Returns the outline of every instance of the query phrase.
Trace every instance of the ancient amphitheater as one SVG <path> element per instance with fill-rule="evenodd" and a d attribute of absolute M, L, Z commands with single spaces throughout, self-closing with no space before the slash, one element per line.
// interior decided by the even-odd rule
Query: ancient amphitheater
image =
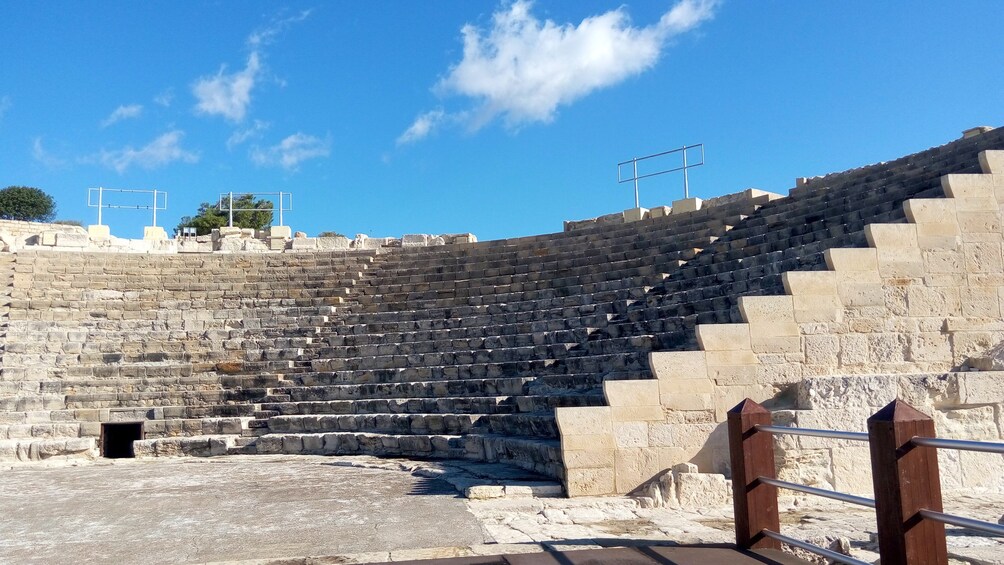
<path fill-rule="evenodd" d="M 29 465 L 37 460 L 248 454 L 369 455 L 473 460 L 511 464 L 562 481 L 568 496 L 641 492 L 652 498 L 671 495 L 648 483 L 678 463 L 695 463 L 703 473 L 729 473 L 723 422 L 726 411 L 747 396 L 770 407 L 776 420 L 817 428 L 863 429 L 866 417 L 897 396 L 933 415 L 942 435 L 999 440 L 1004 422 L 1004 382 L 993 349 L 1004 340 L 1004 237 L 1000 211 L 1004 196 L 1004 129 L 981 128 L 945 145 L 876 165 L 799 181 L 787 197 L 752 190 L 702 202 L 691 200 L 602 221 L 569 223 L 565 232 L 481 243 L 464 238 L 412 246 L 417 239 L 261 244 L 273 252 L 198 252 L 178 246 L 149 253 L 103 251 L 77 232 L 54 233 L 51 226 L 0 226 L 13 234 L 0 258 L 5 290 L 0 388 L 0 463 Z M 794 439 L 777 447 L 781 475 L 853 492 L 868 492 L 867 449 Z M 948 485 L 1004 489 L 1004 461 L 962 456 L 942 458 L 943 476 Z"/>

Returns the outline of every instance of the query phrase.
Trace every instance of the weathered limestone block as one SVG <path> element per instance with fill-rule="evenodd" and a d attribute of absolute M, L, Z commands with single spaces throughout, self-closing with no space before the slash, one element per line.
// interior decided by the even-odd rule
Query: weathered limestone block
<path fill-rule="evenodd" d="M 615 474 L 613 468 L 583 468 L 579 469 L 566 469 L 566 489 L 569 497 L 582 496 L 596 496 L 612 494 L 616 493 L 615 484 Z"/>
<path fill-rule="evenodd" d="M 506 497 L 505 486 L 499 485 L 475 485 L 466 488 L 464 494 L 466 498 L 473 500 L 484 500 L 502 498 Z"/>
<path fill-rule="evenodd" d="M 916 317 L 928 317 L 933 316 L 938 317 L 959 316 L 962 312 L 959 289 L 947 287 L 933 288 L 916 285 L 912 285 L 907 290 L 908 315 Z"/>
<path fill-rule="evenodd" d="M 320 237 L 316 238 L 317 248 L 323 250 L 343 250 L 351 248 L 351 240 L 343 236 L 338 236 L 336 237 Z"/>
<path fill-rule="evenodd" d="M 56 246 L 56 238 L 57 232 L 53 231 L 44 231 L 38 235 L 37 242 L 38 245 L 49 246 Z"/>
<path fill-rule="evenodd" d="M 971 174 L 949 174 L 941 177 L 942 185 L 946 195 L 950 198 L 994 198 L 995 196 L 993 177 L 991 175 Z"/>
<path fill-rule="evenodd" d="M 914 247 L 904 247 L 898 248 L 892 247 L 878 248 L 877 253 L 880 273 L 883 278 L 922 278 L 926 273 L 924 269 L 923 252 L 918 246 Z"/>
<path fill-rule="evenodd" d="M 672 208 L 667 206 L 657 206 L 650 209 L 649 212 L 651 218 L 656 218 L 668 216 L 672 213 Z"/>
<path fill-rule="evenodd" d="M 682 352 L 652 352 L 649 356 L 649 363 L 652 373 L 660 382 L 660 392 L 664 394 L 672 391 L 662 388 L 663 381 L 671 383 L 678 379 L 708 379 L 706 356 L 704 351 L 684 351 Z"/>
<path fill-rule="evenodd" d="M 994 174 L 999 175 L 1004 174 L 1004 151 L 1000 150 L 986 150 L 979 153 L 979 159 L 983 173 L 988 174 Z"/>
<path fill-rule="evenodd" d="M 291 227 L 287 226 L 270 226 L 267 238 L 273 239 L 275 238 L 286 239 L 290 239 L 292 236 L 292 232 Z"/>
<path fill-rule="evenodd" d="M 110 227 L 106 225 L 88 225 L 87 230 L 88 236 L 91 241 L 105 241 L 111 238 Z"/>
<path fill-rule="evenodd" d="M 795 319 L 792 297 L 784 295 L 778 296 L 743 296 L 739 298 L 739 308 L 744 320 L 750 324 L 757 324 L 751 327 L 750 332 L 754 335 L 759 335 L 755 328 L 761 328 L 760 324 L 773 324 L 789 322 L 793 323 Z M 785 333 L 784 335 L 797 335 L 797 333 L 793 334 Z"/>
<path fill-rule="evenodd" d="M 658 421 L 664 418 L 662 408 L 659 402 L 660 395 L 659 380 L 624 380 L 622 381 L 605 381 L 604 386 L 604 393 L 608 404 L 611 408 L 611 417 L 613 422 L 652 421 Z"/>
<path fill-rule="evenodd" d="M 692 212 L 700 210 L 703 205 L 702 199 L 694 197 L 695 198 L 689 198 L 673 201 L 672 205 L 673 213 L 676 214 Z"/>
<path fill-rule="evenodd" d="M 1002 261 L 1001 243 L 986 242 L 988 243 L 970 243 L 965 245 L 964 252 L 964 264 L 967 273 L 1001 273 L 1004 269 L 1004 261 Z"/>
<path fill-rule="evenodd" d="M 167 234 L 163 227 L 159 226 L 144 226 L 143 239 L 153 241 L 162 241 L 167 240 Z"/>
<path fill-rule="evenodd" d="M 598 406 L 600 407 L 565 407 L 556 409 L 556 418 L 559 430 L 564 435 L 596 435 L 609 434 L 611 430 L 610 407 Z"/>
<path fill-rule="evenodd" d="M 421 247 L 428 246 L 431 236 L 424 234 L 406 234 L 402 236 L 401 243 L 402 247 Z"/>
<path fill-rule="evenodd" d="M 939 224 L 949 222 L 956 214 L 956 200 L 949 198 L 915 198 L 904 201 L 904 210 L 909 221 L 915 224 Z"/>
<path fill-rule="evenodd" d="M 618 450 L 617 455 L 620 457 L 624 448 L 644 448 L 648 447 L 649 427 L 646 422 L 629 421 L 625 422 L 612 422 L 612 430 L 615 445 Z"/>
<path fill-rule="evenodd" d="M 1004 404 L 1004 373 L 1000 367 L 999 354 L 1000 349 L 998 345 L 994 357 L 997 362 L 994 369 L 983 372 L 973 372 L 957 373 L 953 376 L 957 379 L 958 393 L 958 403 L 969 405 L 992 404 Z"/>
<path fill-rule="evenodd" d="M 915 248 L 918 246 L 917 233 L 917 226 L 914 224 L 870 224 L 865 227 L 865 232 L 867 240 L 870 246 L 876 248 Z"/>
<path fill-rule="evenodd" d="M 978 241 L 982 240 L 993 241 L 999 241 L 1001 230 L 1001 215 L 999 210 L 977 210 L 973 211 L 961 211 L 957 213 L 958 223 L 958 230 L 963 234 L 965 241 Z M 988 234 L 982 237 L 976 237 L 976 234 Z"/>
<path fill-rule="evenodd" d="M 309 238 L 305 237 L 303 238 L 294 238 L 291 242 L 291 249 L 296 251 L 303 250 L 312 250 L 317 249 L 317 240 L 314 238 Z"/>
<path fill-rule="evenodd" d="M 839 336 L 833 335 L 810 335 L 803 338 L 805 358 L 805 363 L 811 365 L 819 365 L 831 367 L 836 367 L 839 361 L 840 343 Z"/>
<path fill-rule="evenodd" d="M 855 375 L 851 376 L 804 378 L 797 388 L 797 407 L 802 410 L 843 409 L 859 407 L 878 410 L 896 398 L 898 387 L 898 375 Z"/>
<path fill-rule="evenodd" d="M 615 464 L 615 487 L 617 493 L 627 493 L 634 490 L 657 475 L 660 471 L 658 455 L 654 450 L 645 447 L 642 448 L 618 449 Z"/>
<path fill-rule="evenodd" d="M 821 296 L 826 295 L 835 295 L 837 278 L 835 273 L 828 271 L 791 271 L 783 273 L 782 278 L 785 290 L 791 296 L 803 295 Z"/>
<path fill-rule="evenodd" d="M 90 242 L 88 235 L 85 233 L 71 233 L 57 232 L 55 235 L 55 245 L 59 247 L 82 248 L 88 247 Z"/>
<path fill-rule="evenodd" d="M 708 364 L 714 364 L 711 360 L 711 352 L 720 352 L 752 349 L 750 338 L 750 326 L 746 324 L 698 324 L 696 328 L 697 339 L 700 346 L 704 351 L 709 353 L 708 357 Z"/>
<path fill-rule="evenodd" d="M 639 207 L 626 210 L 623 211 L 623 217 L 624 223 L 629 223 L 643 220 L 649 218 L 649 209 Z"/>
<path fill-rule="evenodd" d="M 715 474 L 691 472 L 679 472 L 677 467 L 674 472 L 677 499 L 681 508 L 695 509 L 719 506 L 729 504 L 731 497 L 731 485 L 722 474 Z"/>
<path fill-rule="evenodd" d="M 909 335 L 907 360 L 918 362 L 941 362 L 947 365 L 951 363 L 953 358 L 949 336 L 939 332 L 928 332 Z"/>

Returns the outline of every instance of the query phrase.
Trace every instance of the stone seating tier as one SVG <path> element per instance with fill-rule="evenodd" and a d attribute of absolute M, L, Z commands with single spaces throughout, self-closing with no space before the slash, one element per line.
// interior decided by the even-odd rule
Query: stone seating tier
<path fill-rule="evenodd" d="M 245 427 L 239 439 L 219 440 L 219 427 L 190 425 L 186 438 L 151 438 L 149 449 L 247 453 L 363 453 L 461 457 L 512 462 L 559 477 L 563 475 L 552 412 L 555 406 L 595 406 L 604 380 L 648 376 L 647 352 L 691 347 L 695 323 L 732 321 L 739 296 L 781 293 L 781 272 L 821 268 L 826 247 L 863 246 L 866 223 L 903 221 L 902 200 L 938 194 L 941 174 L 978 171 L 977 150 L 1004 146 L 1004 133 L 996 131 L 894 161 L 812 180 L 783 200 L 766 198 L 611 227 L 597 226 L 571 232 L 465 245 L 398 250 L 373 256 L 357 276 L 338 277 L 339 267 L 277 280 L 262 278 L 282 301 L 340 299 L 336 309 L 318 317 L 275 316 L 284 320 L 243 333 L 233 328 L 206 328 L 222 343 L 242 349 L 223 375 L 215 364 L 191 363 L 188 375 L 219 379 L 220 389 L 170 391 L 158 384 L 111 398 L 108 390 L 79 388 L 50 394 L 78 403 L 115 404 L 67 412 L 89 417 L 103 410 L 152 420 L 238 419 Z M 71 377 L 77 381 L 150 379 L 114 366 L 110 369 L 83 366 Z M 183 288 L 150 282 L 152 300 L 169 300 L 170 292 L 186 293 L 208 305 L 216 288 Z M 105 326 L 88 337 L 100 353 L 121 337 Z M 226 289 L 237 301 L 264 288 L 255 282 L 240 282 Z M 264 273 L 251 258 L 248 271 Z M 38 306 L 55 295 L 38 295 Z M 72 376 L 69 366 L 58 377 Z"/>
<path fill-rule="evenodd" d="M 657 346 L 682 349 L 693 343 L 692 338 L 679 337 L 696 322 L 724 322 L 734 317 L 736 298 L 741 295 L 779 293 L 781 271 L 819 268 L 823 262 L 822 251 L 828 247 L 864 244 L 863 227 L 869 223 L 902 220 L 901 203 L 908 198 L 928 195 L 937 188 L 940 174 L 978 169 L 975 152 L 987 144 L 1000 143 L 999 131 L 996 139 L 984 139 L 979 143 L 957 143 L 951 152 L 933 151 L 882 166 L 894 169 L 883 175 L 853 171 L 826 179 L 832 189 L 817 183 L 813 190 L 800 190 L 794 198 L 772 201 L 739 222 L 645 296 L 616 314 L 624 320 L 612 320 L 598 332 L 590 333 L 585 347 L 604 352 L 605 346 L 621 348 L 610 336 L 629 338 L 651 334 L 655 325 L 659 332 L 673 332 L 676 338 L 656 340 Z M 456 369 L 446 365 L 415 368 L 419 358 L 403 356 L 407 366 L 394 370 L 349 370 L 332 373 L 328 382 L 352 383 L 357 380 L 404 381 L 427 377 L 470 378 L 496 371 L 514 376 L 523 369 L 530 375 L 582 371 L 577 358 L 567 367 L 558 362 L 499 365 L 468 363 L 469 350 L 461 356 Z M 424 320 L 436 327 L 446 310 L 416 308 L 394 313 L 396 306 L 378 307 L 388 315 L 380 319 L 371 314 L 376 305 L 360 303 L 360 308 L 344 320 L 338 334 L 357 336 L 380 330 L 403 329 L 374 325 L 370 320 L 409 320 L 404 324 L 418 330 Z M 373 350 L 335 350 L 318 348 L 315 352 L 323 356 L 344 355 L 350 361 L 335 361 L 336 365 L 398 364 L 393 357 L 368 360 Z M 625 353 L 606 359 L 618 363 L 644 369 L 645 357 Z M 437 335 L 425 348 L 443 345 L 443 351 L 456 351 L 455 343 L 439 341 Z M 376 277 L 390 259 L 384 257 L 366 277 Z M 654 342 L 645 339 L 635 346 L 643 351 Z M 408 334 L 400 333 L 393 336 L 407 344 Z M 373 336 L 370 343 L 383 343 L 383 338 Z M 716 267 L 722 261 L 731 262 L 727 267 Z M 481 273 L 490 276 L 508 276 L 501 273 Z M 594 367 L 601 373 L 610 367 Z M 530 304 L 539 297 L 526 297 Z M 957 155 L 968 150 L 966 159 Z M 843 190 L 839 199 L 832 195 Z M 421 281 L 409 278 L 408 283 Z"/>

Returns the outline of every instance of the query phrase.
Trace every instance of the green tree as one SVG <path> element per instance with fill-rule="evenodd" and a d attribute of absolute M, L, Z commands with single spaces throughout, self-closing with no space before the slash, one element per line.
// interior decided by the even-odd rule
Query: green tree
<path fill-rule="evenodd" d="M 56 205 L 52 197 L 43 191 L 37 188 L 21 186 L 10 186 L 0 190 L 0 219 L 43 222 L 49 222 L 55 217 Z"/>
<path fill-rule="evenodd" d="M 233 202 L 233 223 L 235 227 L 248 228 L 259 230 L 265 229 L 271 225 L 273 217 L 273 203 L 263 199 L 255 200 L 254 195 L 246 194 L 235 196 Z M 220 210 L 216 204 L 204 202 L 199 207 L 195 216 L 187 216 L 183 217 L 177 227 L 178 231 L 185 227 L 195 227 L 197 235 L 208 235 L 212 230 L 229 225 L 229 203 L 225 198 L 223 202 L 224 209 Z"/>
<path fill-rule="evenodd" d="M 318 237 L 345 237 L 344 234 L 338 233 L 340 232 L 330 231 L 324 231 L 320 233 L 319 232 Z"/>

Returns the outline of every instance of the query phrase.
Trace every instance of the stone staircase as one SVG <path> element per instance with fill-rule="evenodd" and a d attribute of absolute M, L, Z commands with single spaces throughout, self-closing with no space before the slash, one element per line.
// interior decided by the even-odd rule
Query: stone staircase
<path fill-rule="evenodd" d="M 652 353 L 651 362 L 656 380 L 605 382 L 606 407 L 558 408 L 569 494 L 627 493 L 678 460 L 698 462 L 707 470 L 727 471 L 727 448 L 720 430 L 726 411 L 745 397 L 757 398 L 777 410 L 780 421 L 818 428 L 860 427 L 870 413 L 897 396 L 929 411 L 950 430 L 967 421 L 973 430 L 990 429 L 992 439 L 999 439 L 998 407 L 1004 400 L 997 373 L 956 373 L 951 370 L 966 367 L 969 358 L 1004 340 L 999 301 L 1004 273 L 1000 202 L 1004 201 L 1004 154 L 1000 129 L 952 145 L 953 153 L 940 149 L 905 160 L 918 195 L 900 202 L 906 222 L 865 223 L 865 248 L 831 247 L 823 252 L 826 270 L 789 271 L 782 274 L 783 294 L 738 296 L 739 322 L 696 325 L 697 346 L 694 350 Z M 868 457 L 841 442 L 796 441 L 778 443 L 781 471 L 827 488 L 839 486 L 859 493 L 870 479 L 853 469 Z M 972 462 L 965 456 L 947 459 L 946 475 L 954 482 L 982 488 L 1003 488 L 1004 460 Z M 858 172 L 884 183 L 902 176 L 872 169 Z M 960 149 L 967 146 L 975 165 L 967 165 Z"/>

